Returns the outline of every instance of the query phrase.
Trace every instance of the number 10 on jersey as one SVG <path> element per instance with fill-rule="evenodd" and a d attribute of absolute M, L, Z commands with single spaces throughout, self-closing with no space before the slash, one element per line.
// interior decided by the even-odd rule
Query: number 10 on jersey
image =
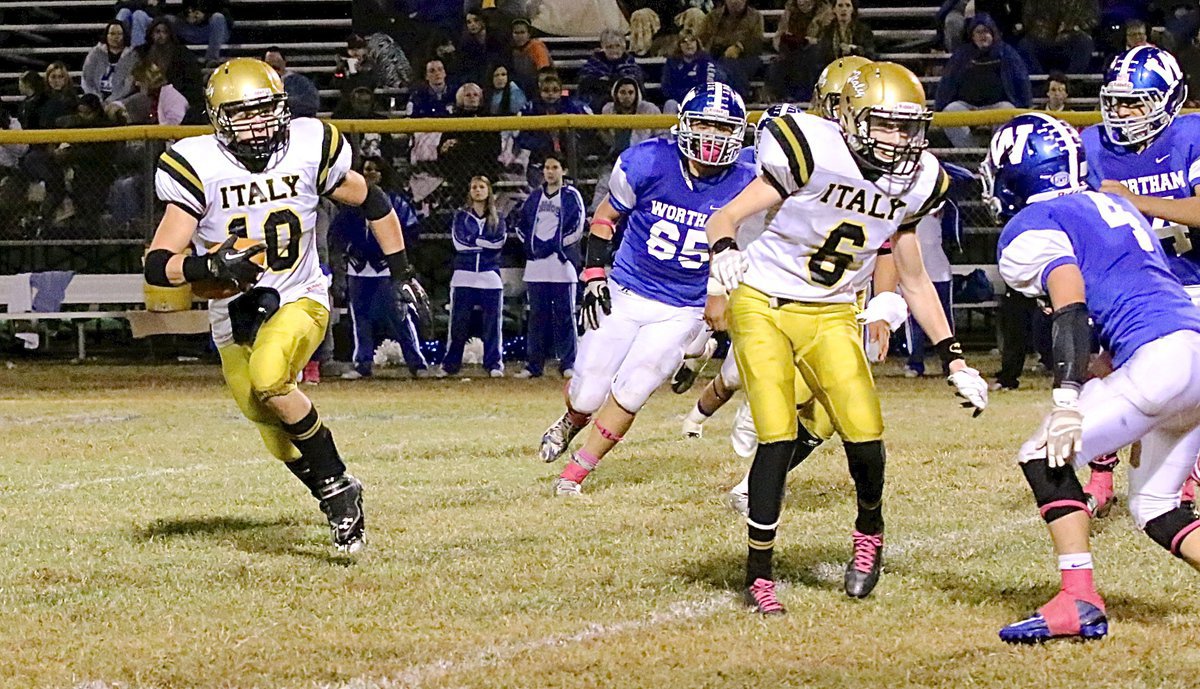
<path fill-rule="evenodd" d="M 647 248 L 650 255 L 660 260 L 668 261 L 676 258 L 683 267 L 691 269 L 701 268 L 709 259 L 707 237 L 703 229 L 688 228 L 685 235 L 677 224 L 666 220 L 659 220 L 650 227 Z"/>

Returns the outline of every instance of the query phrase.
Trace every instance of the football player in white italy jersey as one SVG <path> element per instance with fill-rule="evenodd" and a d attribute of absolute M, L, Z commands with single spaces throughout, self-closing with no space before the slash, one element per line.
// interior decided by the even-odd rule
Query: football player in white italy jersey
<path fill-rule="evenodd" d="M 242 413 L 257 426 L 267 448 L 310 490 L 328 519 L 334 544 L 341 552 L 357 552 L 365 543 L 361 482 L 347 473 L 329 429 L 323 426 L 310 399 L 295 387 L 296 377 L 324 337 L 329 314 L 328 282 L 319 265 L 314 228 L 319 197 L 361 207 L 388 259 L 398 298 L 427 311 L 425 295 L 408 265 L 399 221 L 385 194 L 351 169 L 351 150 L 335 127 L 311 118 L 291 119 L 282 82 L 270 65 L 254 59 L 237 58 L 218 66 L 206 85 L 206 105 L 215 133 L 182 139 L 160 157 L 155 178 L 156 192 L 167 206 L 146 258 L 145 277 L 151 285 L 170 286 L 191 283 L 197 294 L 214 297 L 208 306 L 213 335 L 220 353 L 224 378 Z M 194 244 L 198 255 L 187 255 Z"/>
<path fill-rule="evenodd" d="M 798 441 L 793 377 L 802 375 L 842 438 L 857 491 L 858 514 L 853 535 L 854 555 L 846 567 L 844 587 L 850 597 L 867 597 L 880 574 L 883 537 L 884 448 L 882 415 L 855 316 L 857 293 L 868 285 L 879 249 L 890 239 L 905 301 L 952 372 L 948 380 L 977 415 L 986 405 L 986 383 L 963 359 L 922 262 L 915 227 L 919 220 L 940 206 L 950 179 L 927 149 L 926 133 L 931 117 L 920 82 L 904 67 L 891 63 L 873 63 L 851 74 L 841 94 L 840 125 L 809 115 L 790 115 L 767 122 L 758 147 L 759 176 L 736 198 L 710 219 L 707 228 L 713 255 L 711 275 L 728 289 L 730 333 L 760 442 L 751 471 L 748 527 L 747 602 L 763 614 L 784 612 L 775 594 L 771 563 L 786 473 Z M 765 233 L 742 253 L 734 240 L 736 227 L 744 218 L 782 201 L 782 206 Z"/>

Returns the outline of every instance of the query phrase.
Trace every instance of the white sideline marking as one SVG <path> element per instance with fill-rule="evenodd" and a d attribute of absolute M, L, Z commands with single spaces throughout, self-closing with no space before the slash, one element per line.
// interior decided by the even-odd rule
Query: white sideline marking
<path fill-rule="evenodd" d="M 181 467 L 166 468 L 131 474 L 107 477 L 82 481 L 62 483 L 45 486 L 28 491 L 28 494 L 40 495 L 64 492 L 95 485 L 104 485 L 159 476 L 238 467 L 261 463 L 266 460 L 247 460 L 230 464 L 215 465 L 203 464 L 197 464 Z"/>
<path fill-rule="evenodd" d="M 94 425 L 98 424 L 129 421 L 141 418 L 140 414 L 66 414 L 62 415 L 16 416 L 0 416 L 0 426 L 19 426 L 36 425 L 50 423 L 67 423 L 81 425 Z"/>
<path fill-rule="evenodd" d="M 514 642 L 485 646 L 474 653 L 459 659 L 446 658 L 410 668 L 391 678 L 356 678 L 347 683 L 334 685 L 324 683 L 316 686 L 321 689 L 411 689 L 450 674 L 480 670 L 505 663 L 518 655 L 556 647 L 563 647 L 673 623 L 707 617 L 729 607 L 734 598 L 728 594 L 719 594 L 697 601 L 680 602 L 671 605 L 665 612 L 655 613 L 645 618 L 607 624 L 591 624 L 572 634 L 559 634 L 522 642 Z"/>

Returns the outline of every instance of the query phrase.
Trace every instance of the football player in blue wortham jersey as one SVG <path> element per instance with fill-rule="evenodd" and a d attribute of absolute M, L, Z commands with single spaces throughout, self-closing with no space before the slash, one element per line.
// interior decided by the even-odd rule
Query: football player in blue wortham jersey
<path fill-rule="evenodd" d="M 1118 55 L 1109 66 L 1101 92 L 1102 125 L 1088 127 L 1081 136 L 1088 165 L 1088 186 L 1125 197 L 1148 218 L 1155 233 L 1164 240 L 1169 268 L 1179 278 L 1194 303 L 1200 303 L 1200 234 L 1193 237 L 1189 228 L 1200 226 L 1200 115 L 1179 115 L 1188 94 L 1179 64 L 1169 52 L 1144 44 Z M 1111 500 L 1114 457 L 1093 462 L 1093 476 L 1086 489 L 1094 505 L 1104 511 Z M 1189 481 L 1184 487 L 1184 501 L 1193 504 L 1195 481 Z"/>
<path fill-rule="evenodd" d="M 539 455 L 550 463 L 564 452 L 575 435 L 592 420 L 593 430 L 554 483 L 556 495 L 580 495 L 582 481 L 621 439 L 648 398 L 677 369 L 686 348 L 704 326 L 709 254 L 704 228 L 710 215 L 738 194 L 755 176 L 754 166 L 738 161 L 746 125 L 746 111 L 740 96 L 724 83 L 711 83 L 690 92 L 681 106 L 678 124 L 670 136 L 647 140 L 622 152 L 613 169 L 608 198 L 601 203 L 591 221 L 582 279 L 586 285 L 579 318 L 587 331 L 580 343 L 573 377 L 567 388 L 567 410 L 542 436 Z M 614 258 L 612 240 L 616 223 L 623 223 L 624 238 Z"/>
<path fill-rule="evenodd" d="M 1129 509 L 1138 527 L 1167 550 L 1200 570 L 1200 520 L 1179 503 L 1179 489 L 1200 451 L 1200 314 L 1168 267 L 1167 256 L 1144 217 L 1131 204 L 1117 196 L 1088 190 L 1084 180 L 1084 153 L 1075 130 L 1046 114 L 1020 115 L 995 133 L 982 169 L 985 203 L 1006 223 L 997 246 L 1000 274 L 1011 287 L 1029 296 L 1047 295 L 1053 307 L 1054 406 L 1038 431 L 1020 448 L 1019 461 L 1054 543 L 1062 579 L 1062 591 L 1030 617 L 1000 630 L 1004 642 L 1037 642 L 1060 637 L 1093 639 L 1105 636 L 1108 625 L 1103 602 L 1093 583 L 1087 500 L 1073 468 L 1141 439 L 1143 447 L 1140 463 L 1130 468 Z M 1093 340 L 1093 323 L 1102 344 L 1111 353 L 1115 371 L 1108 376 L 1084 382 Z"/>

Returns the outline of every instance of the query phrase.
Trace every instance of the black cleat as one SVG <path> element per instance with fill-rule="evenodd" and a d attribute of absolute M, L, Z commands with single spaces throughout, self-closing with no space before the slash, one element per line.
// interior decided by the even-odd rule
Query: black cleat
<path fill-rule="evenodd" d="M 853 535 L 854 549 L 854 556 L 847 565 L 844 577 L 844 589 L 848 596 L 856 598 L 866 598 L 872 591 L 878 582 L 881 573 L 883 540 L 882 534 L 868 535 L 855 531 Z"/>
<path fill-rule="evenodd" d="M 358 552 L 365 544 L 365 521 L 362 500 L 363 486 L 359 480 L 347 473 L 336 477 L 332 478 L 319 489 L 316 496 L 319 500 L 321 510 L 327 517 L 331 529 L 333 545 L 341 552 L 352 554 Z"/>

